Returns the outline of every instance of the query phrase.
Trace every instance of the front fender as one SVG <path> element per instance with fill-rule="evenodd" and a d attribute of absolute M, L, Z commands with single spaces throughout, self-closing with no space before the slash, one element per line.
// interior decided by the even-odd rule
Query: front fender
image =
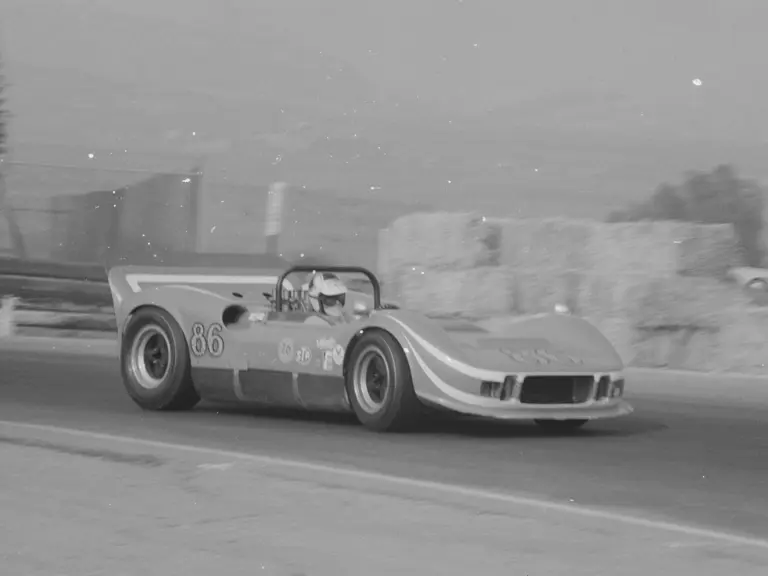
<path fill-rule="evenodd" d="M 389 332 L 396 340 L 403 349 L 411 371 L 416 379 L 424 370 L 411 350 L 414 338 L 408 332 L 414 332 L 447 355 L 462 362 L 470 362 L 469 357 L 440 326 L 437 322 L 433 321 L 418 313 L 397 309 L 395 310 L 379 310 L 372 314 L 348 344 L 346 356 L 348 359 L 357 339 L 369 329 L 380 329 Z"/>

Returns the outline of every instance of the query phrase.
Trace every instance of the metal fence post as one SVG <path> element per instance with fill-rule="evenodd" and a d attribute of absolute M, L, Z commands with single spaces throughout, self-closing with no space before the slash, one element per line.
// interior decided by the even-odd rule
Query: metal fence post
<path fill-rule="evenodd" d="M 276 182 L 271 185 L 267 197 L 267 203 L 265 233 L 266 249 L 266 254 L 279 255 L 279 239 L 281 231 L 284 196 L 287 184 L 283 182 Z"/>

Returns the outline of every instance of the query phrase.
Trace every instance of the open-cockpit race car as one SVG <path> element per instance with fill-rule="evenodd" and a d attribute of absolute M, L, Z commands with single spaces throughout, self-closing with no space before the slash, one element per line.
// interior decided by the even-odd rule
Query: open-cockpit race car
<path fill-rule="evenodd" d="M 295 266 L 285 270 L 263 269 L 256 272 L 125 266 L 110 269 L 109 276 L 118 328 L 122 377 L 128 394 L 143 410 L 190 410 L 202 399 L 214 402 L 353 413 L 364 426 L 381 432 L 408 429 L 428 411 L 434 409 L 472 416 L 505 420 L 532 420 L 549 429 L 572 430 L 591 420 L 623 416 L 633 411 L 624 398 L 623 363 L 611 344 L 591 323 L 575 316 L 556 313 L 519 317 L 502 334 L 490 333 L 474 323 L 434 319 L 416 311 L 382 304 L 380 283 L 373 273 L 361 267 L 322 267 L 316 271 L 366 276 L 370 290 L 348 290 L 343 317 L 334 318 L 315 312 L 307 303 L 306 286 L 294 278 L 315 272 L 315 267 Z"/>

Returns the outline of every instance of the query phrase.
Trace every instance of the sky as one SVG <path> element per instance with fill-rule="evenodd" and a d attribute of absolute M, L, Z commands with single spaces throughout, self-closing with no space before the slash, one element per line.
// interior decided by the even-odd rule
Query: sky
<path fill-rule="evenodd" d="M 619 92 L 643 103 L 666 96 L 693 96 L 692 79 L 701 78 L 703 90 L 717 91 L 726 102 L 741 102 L 753 96 L 768 96 L 768 80 L 762 72 L 761 59 L 766 50 L 763 28 L 768 12 L 768 3 L 754 0 L 323 0 L 2 0 L 2 45 L 9 61 L 21 63 L 62 63 L 116 75 L 130 82 L 137 66 L 152 67 L 154 63 L 144 61 L 110 71 L 109 53 L 88 44 L 88 34 L 76 33 L 88 16 L 97 12 L 102 20 L 112 14 L 116 22 L 127 13 L 168 28 L 170 43 L 179 34 L 203 34 L 226 53 L 229 34 L 265 28 L 283 35 L 309 51 L 324 51 L 350 64 L 383 94 L 406 98 L 421 98 L 454 112 L 471 113 L 552 92 L 589 90 Z M 233 64 L 220 60 L 231 75 L 248 74 L 247 58 Z M 133 30 L 133 42 L 141 43 L 141 30 Z"/>
<path fill-rule="evenodd" d="M 745 162 L 750 175 L 765 177 L 762 146 L 768 144 L 768 77 L 763 73 L 768 2 L 755 0 L 105 0 L 0 0 L 0 45 L 10 86 L 13 141 L 68 142 L 90 146 L 99 143 L 134 149 L 153 139 L 169 149 L 227 154 L 229 175 L 237 164 L 247 177 L 260 142 L 284 150 L 310 149 L 301 178 L 334 183 L 357 161 L 360 167 L 351 179 L 356 182 L 376 164 L 381 172 L 414 181 L 419 170 L 443 157 L 432 180 L 472 185 L 470 171 L 491 185 L 531 186 L 531 177 L 544 188 L 565 187 L 580 178 L 578 187 L 610 190 L 631 177 L 637 190 L 650 190 L 660 181 L 718 162 Z M 677 138 L 698 139 L 697 148 L 686 144 L 661 149 L 653 140 L 673 141 Z M 346 139 L 343 163 L 336 143 L 316 146 L 339 136 Z M 283 152 L 269 150 L 262 159 L 268 169 Z M 358 158 L 366 149 L 382 157 L 363 165 Z M 479 132 L 492 135 L 483 146 L 476 145 Z M 748 162 L 736 146 L 752 146 Z M 394 154 L 408 157 L 400 164 L 388 163 Z M 707 148 L 709 140 L 717 140 L 721 148 Z M 527 143 L 540 140 L 532 153 Z"/>

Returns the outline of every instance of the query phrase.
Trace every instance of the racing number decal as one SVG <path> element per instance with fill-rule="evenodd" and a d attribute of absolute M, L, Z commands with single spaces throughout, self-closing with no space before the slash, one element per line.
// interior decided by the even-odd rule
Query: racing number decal
<path fill-rule="evenodd" d="M 192 326 L 192 334 L 190 338 L 190 349 L 193 355 L 197 357 L 201 357 L 207 354 L 214 357 L 219 357 L 223 354 L 225 345 L 221 333 L 223 329 L 222 325 L 218 323 L 214 323 L 209 326 L 207 330 L 202 323 L 194 323 Z"/>
<path fill-rule="evenodd" d="M 501 351 L 515 361 L 521 363 L 534 362 L 540 365 L 548 365 L 554 363 L 563 362 L 567 361 L 573 364 L 581 365 L 584 361 L 579 358 L 572 356 L 568 356 L 560 357 L 542 349 L 517 351 L 505 349 L 501 349 Z"/>

